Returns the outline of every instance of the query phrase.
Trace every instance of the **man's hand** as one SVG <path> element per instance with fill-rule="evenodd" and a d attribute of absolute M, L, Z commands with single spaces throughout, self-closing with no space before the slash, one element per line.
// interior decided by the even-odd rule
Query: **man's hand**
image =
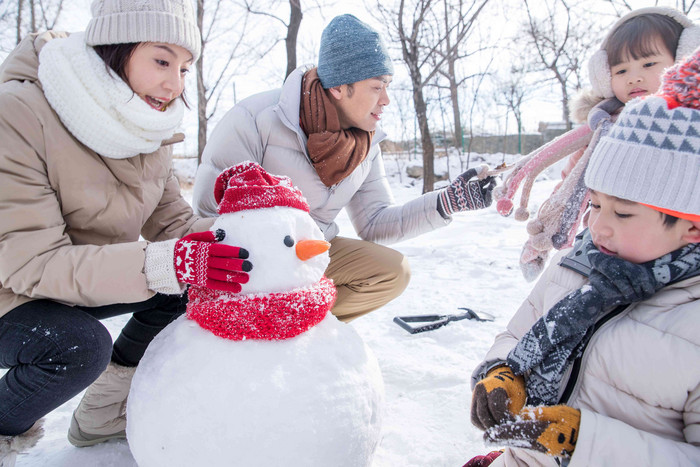
<path fill-rule="evenodd" d="M 522 376 L 516 376 L 510 368 L 504 365 L 490 370 L 485 377 L 475 387 L 473 392 L 471 410 L 471 419 L 473 424 L 480 429 L 485 430 L 505 422 L 514 420 L 525 404 L 526 400 L 525 382 Z"/>
<path fill-rule="evenodd" d="M 479 174 L 484 169 L 484 167 L 470 169 L 460 175 L 447 187 L 440 194 L 438 200 L 438 210 L 444 215 L 448 216 L 458 212 L 481 209 L 485 208 L 491 205 L 492 201 L 492 191 L 496 185 L 495 177 L 490 176 L 482 179 L 470 180 Z"/>
<path fill-rule="evenodd" d="M 237 293 L 241 291 L 241 284 L 248 282 L 249 278 L 247 273 L 252 269 L 252 265 L 249 261 L 245 260 L 249 255 L 247 250 L 240 248 L 215 242 L 223 240 L 225 234 L 223 230 L 217 230 L 216 234 L 210 231 L 194 233 L 182 238 L 175 243 L 174 254 L 174 265 L 178 282 L 191 284 L 217 290 Z"/>
<path fill-rule="evenodd" d="M 555 457 L 570 457 L 575 449 L 578 436 L 581 415 L 580 411 L 565 405 L 525 407 L 517 419 L 493 427 L 486 431 L 484 437 L 487 442 L 516 447 L 532 449 Z"/>

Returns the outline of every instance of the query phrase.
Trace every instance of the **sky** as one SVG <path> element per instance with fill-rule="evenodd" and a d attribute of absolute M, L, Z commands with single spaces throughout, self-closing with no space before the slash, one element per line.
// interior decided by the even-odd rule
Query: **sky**
<path fill-rule="evenodd" d="M 209 131 L 213 130 L 217 122 L 234 103 L 253 94 L 275 88 L 280 86 L 286 63 L 283 43 L 279 45 L 263 59 L 255 60 L 255 66 L 248 72 L 234 77 L 231 83 L 224 87 L 224 92 L 216 113 L 210 121 Z M 322 9 L 306 6 L 298 41 L 298 65 L 316 62 L 318 47 L 322 30 L 333 16 L 350 12 L 384 33 L 384 27 L 375 17 L 376 13 L 367 7 L 371 2 L 362 1 L 344 2 L 337 0 L 326 0 Z M 400 60 L 396 60 L 394 81 L 388 92 L 393 101 L 385 110 L 382 127 L 391 140 L 410 139 L 411 135 L 419 131 L 414 126 L 399 119 L 399 106 L 412 107 L 409 93 L 398 91 L 409 88 L 407 69 Z M 518 12 L 522 12 L 522 0 L 507 0 L 491 3 L 480 19 L 478 24 L 485 34 L 500 34 L 505 38 L 512 36 L 515 40 L 522 41 L 522 37 L 518 35 Z M 556 122 L 561 120 L 560 92 L 553 86 L 537 93 L 523 106 L 524 132 L 536 132 L 540 121 Z M 517 132 L 515 121 L 511 113 L 505 120 L 506 108 L 492 104 L 474 116 L 475 123 L 494 133 L 501 134 L 507 130 L 511 134 Z M 83 30 L 89 21 L 91 0 L 73 0 L 66 2 L 59 27 L 71 31 Z M 190 73 L 187 86 L 192 108 L 186 113 L 183 128 L 187 138 L 181 150 L 186 154 L 195 155 L 197 150 L 196 131 L 195 73 Z M 676 6 L 677 0 L 627 0 L 627 4 L 635 8 L 656 5 Z M 276 28 L 274 20 L 270 20 L 258 29 L 264 29 L 265 37 L 281 34 L 281 28 Z M 440 129 L 443 125 L 439 109 L 434 108 L 429 117 L 433 129 Z M 278 0 L 272 3 L 277 7 L 276 14 L 283 18 L 288 17 L 288 3 L 283 0 Z M 607 6 L 606 13 L 601 16 L 601 23 L 610 24 L 615 20 Z M 537 10 L 537 4 L 543 0 L 531 0 L 530 4 Z M 606 3 L 599 0 L 590 4 L 598 6 Z M 509 63 L 498 63 L 493 68 L 507 66 Z M 304 0 L 303 5 L 312 5 L 311 0 Z M 400 53 L 395 49 L 392 53 L 397 59 Z M 462 95 L 471 92 L 463 88 Z M 448 129 L 451 116 L 446 118 Z M 444 115 L 451 113 L 446 107 Z M 499 54 L 498 59 L 505 55 Z"/>
<path fill-rule="evenodd" d="M 279 87 L 286 62 L 283 44 L 279 44 L 267 58 L 256 62 L 256 67 L 246 74 L 234 77 L 233 81 L 225 88 L 219 110 L 210 122 L 209 131 L 211 131 L 216 123 L 235 102 L 256 93 Z M 298 65 L 315 63 L 322 30 L 334 16 L 347 13 L 353 14 L 382 32 L 383 27 L 366 8 L 364 2 L 358 1 L 349 2 L 329 1 L 321 10 L 312 8 L 305 13 L 298 42 Z M 90 8 L 91 0 L 73 0 L 67 2 L 59 24 L 59 29 L 74 31 L 84 30 L 90 18 Z M 188 154 L 196 154 L 196 128 L 195 75 L 193 71 L 189 76 L 187 86 L 192 108 L 186 114 L 183 127 L 188 138 L 181 149 Z M 395 98 L 394 104 L 387 107 L 382 125 L 390 139 L 401 139 L 403 131 L 401 122 L 397 115 L 398 96 L 390 90 L 390 97 Z M 559 119 L 560 112 L 557 102 L 552 103 L 544 100 L 531 110 L 536 116 L 529 128 L 535 130 L 539 119 L 554 120 Z M 408 74 L 402 63 L 398 60 L 395 64 L 394 89 L 401 87 L 408 89 Z M 284 17 L 288 16 L 288 6 L 286 1 L 277 1 L 279 16 Z M 407 94 L 399 97 L 407 103 L 403 105 L 412 105 Z M 436 126 L 441 123 L 437 121 L 438 115 L 432 114 Z M 271 25 L 277 24 L 272 20 Z"/>
<path fill-rule="evenodd" d="M 407 257 L 412 273 L 410 284 L 401 296 L 380 309 L 347 325 L 353 327 L 377 357 L 384 381 L 385 395 L 381 440 L 374 457 L 373 467 L 459 467 L 473 456 L 490 451 L 494 447 L 484 445 L 480 432 L 470 424 L 469 407 L 471 398 L 470 377 L 472 371 L 481 361 L 497 333 L 503 329 L 533 285 L 523 279 L 518 266 L 519 251 L 527 237 L 524 224 L 499 215 L 493 206 L 488 210 L 458 214 L 448 226 L 392 246 Z M 68 443 L 66 436 L 72 412 L 80 400 L 81 393 L 46 417 L 46 435 L 34 449 L 18 458 L 17 467 L 136 467 L 127 443 L 114 441 L 88 448 L 75 448 Z M 494 322 L 455 321 L 437 330 L 411 335 L 393 322 L 395 316 L 462 313 L 461 306 L 495 315 Z M 422 183 L 405 176 L 406 161 L 387 159 L 385 163 L 392 191 L 399 204 L 421 195 Z M 532 209 L 551 192 L 557 180 L 542 177 L 534 186 L 531 198 Z M 117 317 L 104 321 L 115 339 L 128 317 Z M 344 211 L 339 218 L 340 235 L 354 237 L 354 231 Z M 184 172 L 193 171 L 191 160 L 177 160 L 178 170 Z M 494 167 L 501 162 L 501 155 L 485 156 L 485 162 Z M 453 156 L 450 168 L 452 176 L 460 172 L 460 162 Z M 447 170 L 443 157 L 437 165 L 437 171 Z M 290 466 L 305 465 L 296 459 L 290 459 Z M 183 193 L 190 200 L 191 190 Z"/>

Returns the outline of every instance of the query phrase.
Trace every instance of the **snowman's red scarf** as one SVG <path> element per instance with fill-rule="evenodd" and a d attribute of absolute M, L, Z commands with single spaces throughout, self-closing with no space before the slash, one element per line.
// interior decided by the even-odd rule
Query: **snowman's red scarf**
<path fill-rule="evenodd" d="M 320 322 L 333 305 L 336 297 L 336 290 L 331 280 L 323 277 L 319 282 L 309 287 L 296 289 L 286 293 L 255 294 L 237 295 L 195 286 L 191 286 L 188 293 L 187 318 L 195 321 L 202 327 L 221 337 L 233 340 L 255 339 L 264 340 L 280 340 L 290 338 L 301 334 Z"/>

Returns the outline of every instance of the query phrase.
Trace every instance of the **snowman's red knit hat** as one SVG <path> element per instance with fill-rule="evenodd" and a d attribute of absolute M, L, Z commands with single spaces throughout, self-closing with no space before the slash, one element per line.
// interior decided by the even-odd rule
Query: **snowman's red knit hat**
<path fill-rule="evenodd" d="M 214 190 L 215 199 L 218 204 L 217 210 L 219 214 L 233 213 L 237 211 L 281 206 L 296 208 L 309 213 L 309 206 L 299 189 L 293 186 L 291 179 L 285 176 L 277 176 L 267 173 L 261 166 L 254 162 L 247 161 L 226 169 L 217 177 Z"/>

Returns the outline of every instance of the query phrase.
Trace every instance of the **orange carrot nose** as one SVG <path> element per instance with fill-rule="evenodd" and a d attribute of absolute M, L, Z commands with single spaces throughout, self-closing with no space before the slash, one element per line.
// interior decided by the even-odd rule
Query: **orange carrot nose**
<path fill-rule="evenodd" d="M 296 254 L 301 261 L 305 261 L 318 255 L 326 251 L 331 247 L 330 243 L 323 240 L 302 240 L 297 242 L 296 247 Z"/>

